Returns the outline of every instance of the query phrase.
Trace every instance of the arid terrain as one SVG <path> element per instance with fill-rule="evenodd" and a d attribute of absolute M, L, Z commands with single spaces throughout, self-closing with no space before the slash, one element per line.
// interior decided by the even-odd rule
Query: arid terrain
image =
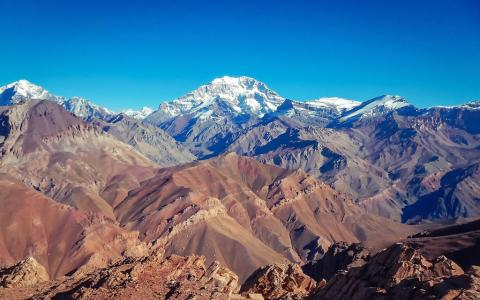
<path fill-rule="evenodd" d="M 454 107 L 416 108 L 400 96 L 382 96 L 363 102 L 337 98 L 324 98 L 302 102 L 283 98 L 263 83 L 248 77 L 221 77 L 175 100 L 163 103 L 154 111 L 116 113 L 78 97 L 69 99 L 51 94 L 43 88 L 22 80 L 0 88 L 0 226 L 0 299 L 443 299 L 480 299 L 480 126 L 480 105 L 477 101 Z"/>

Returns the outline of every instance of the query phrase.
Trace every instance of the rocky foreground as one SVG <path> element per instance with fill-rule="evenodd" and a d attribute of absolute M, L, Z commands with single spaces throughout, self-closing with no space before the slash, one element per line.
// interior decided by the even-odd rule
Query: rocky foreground
<path fill-rule="evenodd" d="M 0 299 L 480 299 L 480 267 L 474 265 L 466 272 L 453 261 L 442 255 L 430 261 L 417 250 L 403 243 L 397 243 L 371 256 L 358 245 L 341 243 L 333 245 L 326 255 L 313 266 L 304 266 L 304 270 L 297 264 L 279 264 L 262 267 L 252 274 L 241 287 L 237 275 L 216 261 L 208 265 L 204 256 L 174 256 L 164 257 L 163 252 L 140 258 L 127 258 L 104 268 L 92 271 L 79 270 L 71 275 L 50 280 L 44 267 L 33 258 L 28 258 L 10 267 L 0 270 Z M 334 264 L 338 266 L 333 276 L 328 281 L 323 278 L 316 280 L 318 274 L 330 274 Z M 322 266 L 329 266 L 328 271 L 321 273 Z"/>

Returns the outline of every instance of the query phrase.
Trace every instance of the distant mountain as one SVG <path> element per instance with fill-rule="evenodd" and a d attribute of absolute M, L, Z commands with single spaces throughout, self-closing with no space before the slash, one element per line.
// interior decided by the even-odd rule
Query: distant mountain
<path fill-rule="evenodd" d="M 277 106 L 282 103 L 284 99 L 261 82 L 249 77 L 233 77 L 225 76 L 220 78 L 215 79 L 211 82 L 185 95 L 170 102 L 162 103 L 157 111 L 152 114 L 149 118 L 151 122 L 160 123 L 170 118 L 186 115 L 205 120 L 208 119 L 220 119 L 226 117 L 232 117 L 245 114 L 250 114 L 260 117 L 267 113 L 275 111 Z"/>
<path fill-rule="evenodd" d="M 475 101 L 458 106 L 418 109 L 400 96 L 384 95 L 362 102 L 340 98 L 323 98 L 307 101 L 298 101 L 284 98 L 260 81 L 249 77 L 233 77 L 223 76 L 171 102 L 162 103 L 156 111 L 145 108 L 139 111 L 128 110 L 124 113 L 117 114 L 81 98 L 67 99 L 52 95 L 42 88 L 23 80 L 1 87 L 0 99 L 6 106 L 36 98 L 58 102 L 71 112 L 89 122 L 96 122 L 105 131 L 133 147 L 162 166 L 170 166 L 198 159 L 206 159 L 230 152 L 253 157 L 260 161 L 291 169 L 302 169 L 330 184 L 337 190 L 348 194 L 368 210 L 387 217 L 408 222 L 421 220 L 478 215 L 477 211 L 471 203 L 470 194 L 476 194 L 478 187 L 470 186 L 466 197 L 462 195 L 464 188 L 454 190 L 458 198 L 451 198 L 450 186 L 439 187 L 438 181 L 448 172 L 463 169 L 480 162 L 480 101 Z M 445 202 L 427 200 L 440 193 Z M 421 206 L 422 212 L 416 211 Z"/>
<path fill-rule="evenodd" d="M 193 161 L 197 158 L 181 144 L 176 141 L 168 134 L 160 128 L 144 123 L 139 119 L 131 117 L 123 113 L 121 113 L 106 121 L 99 120 L 92 122 L 99 126 L 106 132 L 121 141 L 130 145 L 162 167 L 168 167 Z"/>
<path fill-rule="evenodd" d="M 477 121 L 480 117 L 480 110 L 472 104 L 446 108 L 417 109 L 400 98 L 396 97 L 391 99 L 378 98 L 344 113 L 344 115 L 354 114 L 345 122 L 330 122 L 327 128 L 303 121 L 298 115 L 291 117 L 279 116 L 263 120 L 241 131 L 231 142 L 225 151 L 234 151 L 238 154 L 252 156 L 261 161 L 292 169 L 300 168 L 332 185 L 336 190 L 348 193 L 368 210 L 393 219 L 407 221 L 426 219 L 448 218 L 480 215 L 474 204 L 478 202 L 474 195 L 480 192 L 480 186 L 469 184 L 475 180 L 468 180 L 453 189 L 451 185 L 442 186 L 438 182 L 446 172 L 467 167 L 480 161 L 480 128 Z M 422 204 L 414 204 L 420 199 L 425 199 Z M 432 201 L 434 196 L 438 199 L 445 199 Z"/>
<path fill-rule="evenodd" d="M 343 113 L 339 121 L 344 122 L 350 121 L 371 117 L 381 116 L 396 110 L 406 107 L 410 107 L 413 106 L 400 96 L 384 95 L 364 102 L 359 105 L 357 105 L 350 110 L 346 110 L 344 114 Z"/>
<path fill-rule="evenodd" d="M 182 142 L 196 155 L 201 158 L 213 157 L 225 149 L 225 145 L 233 134 L 264 115 L 274 111 L 285 100 L 263 83 L 248 77 L 230 77 L 226 76 L 217 79 L 173 101 L 161 104 L 158 109 L 146 118 L 145 122 L 150 123 L 165 130 L 178 141 Z"/>
<path fill-rule="evenodd" d="M 296 101 L 287 99 L 280 105 L 272 115 L 281 117 L 283 116 L 305 125 L 320 126 L 325 126 L 339 117 L 346 111 L 352 109 L 360 104 L 360 102 L 341 98 L 321 98 L 316 100 L 306 101 Z"/>
<path fill-rule="evenodd" d="M 97 105 L 83 98 L 77 97 L 67 99 L 61 99 L 57 102 L 61 105 L 68 111 L 88 121 L 95 119 L 107 120 L 111 118 L 117 114 L 103 107 Z"/>
<path fill-rule="evenodd" d="M 360 105 L 362 102 L 336 97 L 328 97 L 326 98 L 321 98 L 313 100 L 306 101 L 302 103 L 304 103 L 308 106 L 315 108 L 319 110 L 324 109 L 329 109 L 335 111 L 339 114 L 341 114 L 346 111 L 350 110 Z"/>
<path fill-rule="evenodd" d="M 26 80 L 20 80 L 0 87 L 0 105 L 4 106 L 9 105 L 17 104 L 31 99 L 59 101 L 59 97 L 57 97 L 49 93 L 48 91 L 41 87 L 33 84 Z"/>
<path fill-rule="evenodd" d="M 305 125 L 320 125 L 324 126 L 339 117 L 343 112 L 360 104 L 356 101 L 339 98 L 323 98 L 304 102 L 285 99 L 269 88 L 263 83 L 250 77 L 230 77 L 226 76 L 217 79 L 175 100 L 161 104 L 157 110 L 147 117 L 145 121 L 165 130 L 177 140 L 183 143 L 200 158 L 206 158 L 214 156 L 226 150 L 229 144 L 245 129 L 258 123 L 261 119 L 284 118 Z"/>
<path fill-rule="evenodd" d="M 20 180 L 27 186 L 41 192 L 57 201 L 82 209 L 99 213 L 113 219 L 113 202 L 130 186 L 138 184 L 139 180 L 153 173 L 158 166 L 131 146 L 120 141 L 113 136 L 105 133 L 102 129 L 75 116 L 53 101 L 33 100 L 16 105 L 0 107 L 0 141 L 0 158 L 1 170 Z"/>
<path fill-rule="evenodd" d="M 438 187 L 431 192 L 421 196 L 416 202 L 404 208 L 402 217 L 402 221 L 419 221 L 427 219 L 435 219 L 462 218 L 480 216 L 480 162 L 462 168 L 455 168 L 439 178 Z"/>
<path fill-rule="evenodd" d="M 67 110 L 72 113 L 87 120 L 91 120 L 95 118 L 106 119 L 113 117 L 115 113 L 103 107 L 97 105 L 83 98 L 79 97 L 66 98 L 61 96 L 57 96 L 50 93 L 45 89 L 26 80 L 19 80 L 19 81 L 0 87 L 0 105 L 12 105 L 31 100 L 47 100 L 56 102 L 61 105 Z"/>
<path fill-rule="evenodd" d="M 165 167 L 190 162 L 196 157 L 161 129 L 141 122 L 144 118 L 152 112 L 151 108 L 145 107 L 141 111 L 128 110 L 123 113 L 118 114 L 80 97 L 65 98 L 60 96 L 53 95 L 43 88 L 24 80 L 19 81 L 0 88 L 0 98 L 4 105 L 14 105 L 32 101 L 45 100 L 56 102 L 71 113 L 83 119 L 84 121 L 96 123 L 101 128 L 119 140 L 134 147 L 137 150 L 161 166 Z"/>
<path fill-rule="evenodd" d="M 123 113 L 128 116 L 137 119 L 142 120 L 149 116 L 154 110 L 151 108 L 147 107 L 143 107 L 141 110 L 135 111 L 137 110 L 128 109 L 122 112 Z"/>

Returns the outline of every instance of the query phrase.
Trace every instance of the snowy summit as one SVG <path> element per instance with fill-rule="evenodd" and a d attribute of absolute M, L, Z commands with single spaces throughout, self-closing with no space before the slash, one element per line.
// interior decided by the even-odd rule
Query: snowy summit
<path fill-rule="evenodd" d="M 406 107 L 411 106 L 410 103 L 400 96 L 388 95 L 384 95 L 364 102 L 350 110 L 345 112 L 345 113 L 340 120 L 343 121 L 366 118 L 367 117 L 373 117 L 381 115 Z"/>
<path fill-rule="evenodd" d="M 195 114 L 197 117 L 204 118 L 221 113 L 233 115 L 250 114 L 258 116 L 262 116 L 267 113 L 275 111 L 277 107 L 285 100 L 275 92 L 270 89 L 263 83 L 255 79 L 246 76 L 236 77 L 225 76 L 220 78 L 215 79 L 208 84 L 201 86 L 197 89 L 185 95 L 170 102 L 161 104 L 159 110 L 164 114 L 172 117 L 187 114 Z"/>
<path fill-rule="evenodd" d="M 124 114 L 128 116 L 136 119 L 141 120 L 145 118 L 151 114 L 154 110 L 152 108 L 148 107 L 143 107 L 142 109 L 137 111 L 138 110 L 128 109 L 123 111 Z"/>

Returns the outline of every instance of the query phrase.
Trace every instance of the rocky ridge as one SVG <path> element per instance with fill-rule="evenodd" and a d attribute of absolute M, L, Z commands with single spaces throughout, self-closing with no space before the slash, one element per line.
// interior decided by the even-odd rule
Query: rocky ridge
<path fill-rule="evenodd" d="M 76 299 L 104 299 L 108 298 L 121 299 L 130 299 L 134 298 L 153 299 L 244 299 L 237 292 L 239 288 L 237 275 L 221 265 L 217 262 L 207 264 L 204 256 L 191 256 L 187 257 L 173 256 L 164 258 L 161 252 L 150 256 L 133 259 L 129 258 L 118 262 L 108 267 L 91 272 L 78 271 L 69 276 L 58 278 L 57 280 L 45 282 L 38 280 L 36 282 L 24 280 L 22 285 L 7 289 L 0 289 L 0 297 L 11 299 L 57 299 L 61 298 Z M 18 277 L 20 272 L 12 271 L 9 276 Z M 7 271 L 1 269 L 0 274 Z"/>
<path fill-rule="evenodd" d="M 367 263 L 360 267 L 355 267 L 334 276 L 313 298 L 318 299 L 369 299 L 376 298 L 399 299 L 425 299 L 431 297 L 437 298 L 446 297 L 450 299 L 457 297 L 457 299 L 471 299 L 463 295 L 473 295 L 480 296 L 478 288 L 478 269 L 474 267 L 471 272 L 465 274 L 461 267 L 444 256 L 440 256 L 433 260 L 429 260 L 423 256 L 416 250 L 401 243 L 397 243 L 373 256 Z"/>

